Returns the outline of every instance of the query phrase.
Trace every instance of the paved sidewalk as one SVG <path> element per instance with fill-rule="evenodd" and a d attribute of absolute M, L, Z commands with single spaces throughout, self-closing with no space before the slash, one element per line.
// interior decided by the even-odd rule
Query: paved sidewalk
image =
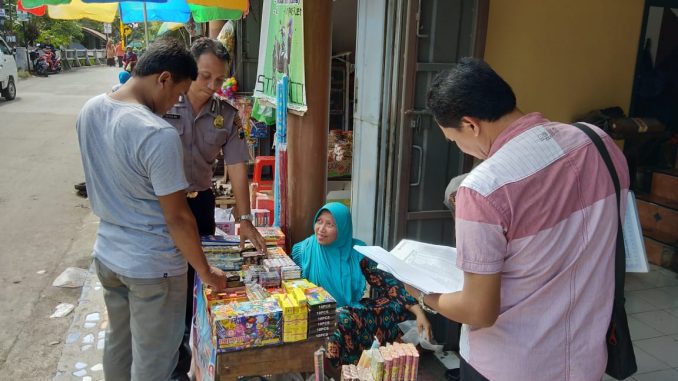
<path fill-rule="evenodd" d="M 108 323 L 106 308 L 104 303 L 102 289 L 92 265 L 89 270 L 89 278 L 83 287 L 81 296 L 73 314 L 69 316 L 73 321 L 66 335 L 61 358 L 57 367 L 57 373 L 52 381 L 69 381 L 73 380 L 84 381 L 104 381 L 102 359 L 106 328 Z"/>

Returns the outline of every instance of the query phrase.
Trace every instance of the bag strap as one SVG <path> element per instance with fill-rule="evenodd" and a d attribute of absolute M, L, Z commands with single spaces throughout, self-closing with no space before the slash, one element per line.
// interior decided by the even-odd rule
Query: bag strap
<path fill-rule="evenodd" d="M 591 140 L 598 150 L 609 171 L 615 189 L 618 213 L 618 228 L 616 242 L 615 273 L 615 288 L 614 299 L 619 302 L 623 303 L 624 299 L 624 288 L 626 267 L 625 258 L 625 250 L 622 225 L 621 220 L 621 194 L 620 183 L 617 172 L 612 162 L 611 158 L 607 149 L 599 135 L 593 129 L 582 123 L 574 123 L 573 126 L 584 132 Z"/>

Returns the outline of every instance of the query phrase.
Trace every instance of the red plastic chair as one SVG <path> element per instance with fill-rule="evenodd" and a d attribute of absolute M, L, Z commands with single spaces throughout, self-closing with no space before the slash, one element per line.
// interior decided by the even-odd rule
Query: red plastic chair
<path fill-rule="evenodd" d="M 262 170 L 265 167 L 270 167 L 273 174 L 275 170 L 275 156 L 257 156 L 254 163 L 253 182 L 258 183 L 258 190 L 263 191 L 273 191 L 273 180 L 261 180 Z"/>

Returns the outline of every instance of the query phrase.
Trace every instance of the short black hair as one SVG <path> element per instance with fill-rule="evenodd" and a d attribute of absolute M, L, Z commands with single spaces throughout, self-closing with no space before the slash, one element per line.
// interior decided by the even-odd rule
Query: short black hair
<path fill-rule="evenodd" d="M 195 80 L 197 77 L 197 66 L 195 61 L 186 47 L 176 39 L 172 38 L 161 38 L 149 45 L 147 49 L 140 57 L 134 69 L 134 76 L 143 77 L 150 75 L 159 74 L 165 71 L 170 72 L 173 80 L 178 82 L 186 79 Z"/>
<path fill-rule="evenodd" d="M 219 59 L 226 62 L 230 62 L 230 56 L 227 50 L 221 42 L 215 39 L 207 38 L 208 37 L 203 37 L 198 39 L 192 44 L 191 49 L 191 53 L 196 61 L 198 60 L 201 55 L 209 53 L 213 54 Z"/>
<path fill-rule="evenodd" d="M 436 121 L 443 127 L 458 127 L 462 117 L 467 116 L 490 122 L 496 121 L 516 108 L 516 98 L 512 89 L 485 61 L 476 58 L 464 57 L 452 69 L 441 72 L 434 79 L 428 92 L 427 99 L 427 107 L 432 113 Z"/>

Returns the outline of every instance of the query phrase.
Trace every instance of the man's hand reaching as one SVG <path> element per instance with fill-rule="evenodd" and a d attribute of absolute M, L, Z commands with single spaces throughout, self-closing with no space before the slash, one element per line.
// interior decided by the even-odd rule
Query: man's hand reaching
<path fill-rule="evenodd" d="M 250 241 L 259 252 L 266 253 L 266 244 L 265 240 L 254 226 L 251 221 L 247 220 L 241 220 L 240 225 L 240 247 L 244 248 L 246 240 L 250 239 Z"/>

